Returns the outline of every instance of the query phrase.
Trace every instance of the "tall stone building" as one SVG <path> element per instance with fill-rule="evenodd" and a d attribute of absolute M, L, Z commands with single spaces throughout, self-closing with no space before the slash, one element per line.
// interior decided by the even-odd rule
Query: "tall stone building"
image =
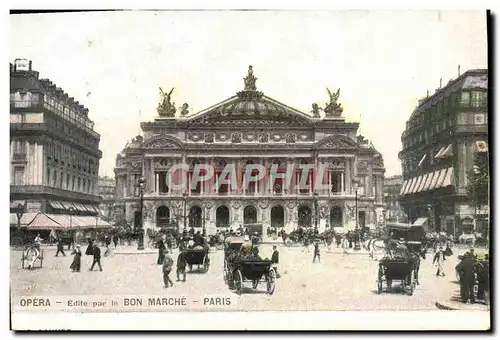
<path fill-rule="evenodd" d="M 77 101 L 47 79 L 39 79 L 39 72 L 32 70 L 32 62 L 24 59 L 17 59 L 10 66 L 10 187 L 11 213 L 20 211 L 27 212 L 42 212 L 56 214 L 97 215 L 100 199 L 97 193 L 97 184 L 99 161 L 102 156 L 99 146 L 100 135 L 93 130 L 94 123 L 88 116 L 88 110 Z"/>
<path fill-rule="evenodd" d="M 115 179 L 106 176 L 104 177 L 99 177 L 98 184 L 98 193 L 102 199 L 99 208 L 101 216 L 107 220 L 111 221 L 115 219 L 115 193 L 116 189 L 115 183 Z"/>
<path fill-rule="evenodd" d="M 414 221 L 419 217 L 428 217 L 430 227 L 437 231 L 443 231 L 456 236 L 462 233 L 470 233 L 474 228 L 476 218 L 475 209 L 467 197 L 468 174 L 473 168 L 476 153 L 488 152 L 488 70 L 480 69 L 466 72 L 439 89 L 431 96 L 419 101 L 418 105 L 406 123 L 406 128 L 401 137 L 403 148 L 399 155 L 402 164 L 404 181 L 400 191 L 401 203 L 410 220 Z"/>
<path fill-rule="evenodd" d="M 403 182 L 403 175 L 395 175 L 384 179 L 384 200 L 386 204 L 386 212 L 385 217 L 387 221 L 396 222 L 405 222 L 405 215 L 399 201 L 400 199 L 399 193 L 400 193 Z"/>
<path fill-rule="evenodd" d="M 343 232 L 356 228 L 356 210 L 359 227 L 374 226 L 383 209 L 383 180 L 385 171 L 382 156 L 369 142 L 357 134 L 359 124 L 346 122 L 338 98 L 340 92 L 330 93 L 330 101 L 323 109 L 313 103 L 311 114 L 300 111 L 265 95 L 257 89 L 255 77 L 251 66 L 244 80 L 244 89 L 233 96 L 202 111 L 190 115 L 188 103 L 176 109 L 171 102 L 172 91 L 163 93 L 163 99 L 158 108 L 159 116 L 152 121 L 141 123 L 143 134 L 135 138 L 117 155 L 115 167 L 117 203 L 130 225 L 140 219 L 139 178 L 144 177 L 144 228 L 160 228 L 170 221 L 178 221 L 180 226 L 199 228 L 205 226 L 209 234 L 219 228 L 229 227 L 234 228 L 248 223 L 261 222 L 265 228 L 272 226 L 290 231 L 300 225 L 304 227 L 318 226 L 321 231 L 329 225 Z M 302 171 L 295 167 L 290 185 L 279 178 L 268 181 L 251 182 L 248 187 L 219 183 L 217 177 L 228 163 L 234 165 L 238 179 L 242 178 L 245 165 L 259 164 L 269 170 L 274 165 L 281 173 L 289 165 L 308 164 L 315 168 L 304 174 L 306 188 L 297 186 Z M 214 168 L 215 176 L 193 187 L 189 184 L 196 164 L 205 164 Z M 170 168 L 180 164 L 189 164 L 190 170 L 182 173 L 186 186 L 175 189 L 166 173 Z M 322 164 L 327 170 L 321 180 L 326 185 L 326 189 L 316 190 L 313 183 L 318 175 L 314 172 Z M 320 118 L 320 109 L 326 113 Z"/>

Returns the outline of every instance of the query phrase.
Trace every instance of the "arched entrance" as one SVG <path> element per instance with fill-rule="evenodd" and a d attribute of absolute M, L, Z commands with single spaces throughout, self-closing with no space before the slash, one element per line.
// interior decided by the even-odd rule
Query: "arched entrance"
<path fill-rule="evenodd" d="M 280 228 L 284 227 L 285 215 L 284 208 L 280 205 L 278 205 L 271 208 L 271 227 L 274 228 Z"/>
<path fill-rule="evenodd" d="M 164 206 L 161 206 L 157 208 L 156 213 L 156 227 L 159 228 L 164 228 L 168 226 L 170 218 L 170 212 L 168 207 Z"/>
<path fill-rule="evenodd" d="M 312 212 L 311 208 L 307 205 L 303 205 L 298 208 L 298 225 L 299 227 L 308 228 L 312 226 Z"/>
<path fill-rule="evenodd" d="M 217 208 L 216 213 L 216 228 L 218 229 L 229 228 L 230 224 L 229 222 L 230 220 L 230 212 L 228 207 L 224 205 L 222 205 Z"/>
<path fill-rule="evenodd" d="M 189 228 L 202 228 L 202 208 L 196 205 L 190 208 L 189 215 Z"/>
<path fill-rule="evenodd" d="M 330 216 L 329 221 L 330 227 L 334 228 L 338 228 L 342 227 L 342 211 L 341 207 L 337 206 L 335 206 L 330 208 Z"/>
<path fill-rule="evenodd" d="M 246 206 L 244 210 L 244 224 L 258 223 L 257 222 L 257 210 L 254 206 L 250 205 L 248 206 Z"/>

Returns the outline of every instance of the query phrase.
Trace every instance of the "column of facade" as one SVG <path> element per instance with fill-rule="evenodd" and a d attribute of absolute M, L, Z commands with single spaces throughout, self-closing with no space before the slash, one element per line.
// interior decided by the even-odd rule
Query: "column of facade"
<path fill-rule="evenodd" d="M 324 194 L 330 195 L 331 189 L 331 177 L 332 173 L 328 166 L 328 162 L 325 162 L 323 158 L 322 165 L 324 173 L 323 176 L 323 183 L 321 184 L 326 184 L 327 186 L 327 188 L 322 190 Z"/>
<path fill-rule="evenodd" d="M 352 174 L 352 166 L 353 160 L 351 159 L 346 159 L 344 163 L 345 165 L 346 178 L 345 179 L 345 187 L 346 191 L 349 195 L 353 193 L 351 191 L 352 179 L 353 179 Z"/>
<path fill-rule="evenodd" d="M 341 175 L 340 177 L 341 195 L 344 195 L 345 189 L 345 178 L 344 169 L 340 174 Z"/>

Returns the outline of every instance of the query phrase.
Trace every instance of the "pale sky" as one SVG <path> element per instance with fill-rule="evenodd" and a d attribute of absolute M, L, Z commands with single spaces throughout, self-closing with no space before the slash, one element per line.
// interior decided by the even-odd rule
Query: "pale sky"
<path fill-rule="evenodd" d="M 128 140 L 141 133 L 139 122 L 154 120 L 159 99 L 158 86 L 168 90 L 175 87 L 172 98 L 178 107 L 186 101 L 194 113 L 226 99 L 243 89 L 243 81 L 248 65 L 253 65 L 258 89 L 268 96 L 307 113 L 314 101 L 323 106 L 328 100 L 326 86 L 335 91 L 338 87 L 346 121 L 360 121 L 359 133 L 368 138 L 383 155 L 388 176 L 402 173 L 397 154 L 401 149 L 400 137 L 407 120 L 420 98 L 436 90 L 442 77 L 444 86 L 449 80 L 457 77 L 459 63 L 462 73 L 469 69 L 487 67 L 486 13 L 482 11 L 364 11 L 206 11 L 120 12 L 18 15 L 10 17 L 9 59 L 29 58 L 42 78 L 48 78 L 89 109 L 89 116 L 95 123 L 95 130 L 101 134 L 100 148 L 103 153 L 98 174 L 112 176 L 116 154 L 122 150 Z"/>

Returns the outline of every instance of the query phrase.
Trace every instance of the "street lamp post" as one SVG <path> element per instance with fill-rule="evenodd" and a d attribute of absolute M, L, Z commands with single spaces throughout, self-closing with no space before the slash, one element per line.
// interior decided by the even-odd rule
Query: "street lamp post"
<path fill-rule="evenodd" d="M 316 191 L 313 195 L 314 208 L 315 212 L 314 210 L 315 227 L 315 230 L 318 230 L 318 194 Z"/>
<path fill-rule="evenodd" d="M 203 218 L 202 223 L 203 221 L 202 228 L 203 226 L 202 233 L 205 238 L 206 236 L 206 204 L 203 204 Z"/>
<path fill-rule="evenodd" d="M 145 184 L 145 180 L 143 176 L 141 176 L 138 181 L 138 184 L 140 192 L 140 211 L 139 228 L 138 233 L 139 231 L 138 239 L 138 243 L 137 250 L 144 250 L 144 240 L 143 219 L 143 199 Z"/>
<path fill-rule="evenodd" d="M 72 229 L 72 217 L 74 213 L 75 209 L 72 207 L 69 208 L 70 226 L 70 233 L 73 233 L 73 248 L 75 248 L 76 240 L 77 242 L 76 235 L 77 237 L 76 232 L 75 233 Z M 69 250 L 69 245 L 68 248 Z"/>
<path fill-rule="evenodd" d="M 183 213 L 184 225 L 183 232 L 187 232 L 187 202 L 188 194 L 186 191 L 183 195 L 184 201 L 184 209 Z"/>
<path fill-rule="evenodd" d="M 359 179 L 355 177 L 352 181 L 355 193 L 355 242 L 354 249 L 359 251 L 360 247 L 359 240 L 360 234 L 359 236 L 358 208 L 358 189 Z"/>

